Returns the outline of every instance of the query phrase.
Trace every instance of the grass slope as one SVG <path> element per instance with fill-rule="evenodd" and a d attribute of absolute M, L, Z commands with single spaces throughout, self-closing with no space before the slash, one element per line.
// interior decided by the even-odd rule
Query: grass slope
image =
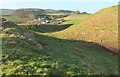
<path fill-rule="evenodd" d="M 17 23 L 21 23 L 25 22 L 26 19 L 21 17 L 15 16 L 4 16 L 4 18 L 10 21 Z"/>
<path fill-rule="evenodd" d="M 75 24 L 72 26 L 62 31 L 49 34 L 48 32 L 48 35 L 53 35 L 54 37 L 65 38 L 63 39 L 78 40 L 84 40 L 90 42 L 94 42 L 107 48 L 112 51 L 117 52 L 118 50 L 118 6 L 115 6 L 107 8 L 101 10 L 94 14 L 89 16 L 90 17 L 84 18 L 83 19 L 83 20 L 76 24 Z M 74 16 L 70 17 L 74 19 L 76 17 Z M 68 18 L 70 18 L 69 16 Z"/>
<path fill-rule="evenodd" d="M 86 18 L 91 15 L 87 14 L 72 14 L 64 18 L 66 20 L 76 20 L 77 18 L 77 20 Z"/>
<path fill-rule="evenodd" d="M 3 25 L 1 36 L 2 41 L 3 39 L 2 50 L 2 63 L 0 67 L 2 70 L 1 75 L 102 75 L 100 74 L 107 75 L 115 74 L 114 75 L 118 74 L 118 61 L 117 57 L 107 52 L 102 52 L 93 50 L 89 48 L 85 47 L 80 44 L 83 41 L 65 40 L 56 38 L 48 36 L 42 35 L 44 34 L 39 32 L 41 31 L 36 31 L 33 29 L 28 30 L 26 27 L 17 25 L 12 22 L 4 22 Z"/>
<path fill-rule="evenodd" d="M 91 15 L 87 14 L 72 14 L 66 17 L 64 17 L 65 22 L 61 23 L 64 24 L 75 24 L 79 23 L 84 19 L 89 17 Z"/>

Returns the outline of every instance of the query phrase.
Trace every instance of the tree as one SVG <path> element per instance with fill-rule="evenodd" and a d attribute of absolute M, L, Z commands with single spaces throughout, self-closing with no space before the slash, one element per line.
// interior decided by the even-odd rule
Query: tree
<path fill-rule="evenodd" d="M 83 12 L 82 14 L 89 14 L 87 12 Z"/>
<path fill-rule="evenodd" d="M 76 9 L 75 14 L 80 14 L 80 12 L 81 11 L 77 10 Z"/>

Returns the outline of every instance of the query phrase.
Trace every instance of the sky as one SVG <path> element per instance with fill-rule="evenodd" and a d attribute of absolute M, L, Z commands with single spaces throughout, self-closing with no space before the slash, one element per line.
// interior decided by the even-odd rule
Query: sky
<path fill-rule="evenodd" d="M 111 6 L 118 5 L 118 1 L 116 0 L 108 0 L 110 1 L 102 0 L 97 1 L 95 0 L 83 0 L 85 1 L 81 0 L 82 1 L 78 0 L 80 1 L 76 0 L 4 0 L 0 1 L 0 8 L 8 9 L 12 9 L 27 8 L 33 8 L 48 9 L 53 9 L 60 10 L 58 9 L 69 10 L 74 10 L 72 11 L 79 10 L 81 12 L 95 13 L 97 11 L 103 8 L 109 7 Z"/>

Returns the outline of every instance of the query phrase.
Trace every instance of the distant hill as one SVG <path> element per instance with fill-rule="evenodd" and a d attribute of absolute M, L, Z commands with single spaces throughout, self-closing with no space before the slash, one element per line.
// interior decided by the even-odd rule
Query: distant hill
<path fill-rule="evenodd" d="M 18 9 L 14 11 L 12 15 L 17 16 L 24 18 L 35 18 L 40 15 L 42 15 L 46 13 L 45 10 L 41 9 L 27 8 L 23 9 Z"/>
<path fill-rule="evenodd" d="M 32 13 L 33 15 L 33 13 L 37 15 L 43 14 L 54 13 L 63 13 L 67 14 L 76 13 L 76 11 L 66 10 L 58 10 L 50 9 L 46 9 L 32 8 L 22 8 L 14 10 L 12 9 L 0 9 L 1 12 L 2 10 L 2 14 L 5 15 L 13 15 L 11 14 L 21 16 L 23 15 L 24 16 L 29 13 Z M 87 12 L 84 12 L 80 14 L 85 14 L 83 13 L 87 14 Z"/>
<path fill-rule="evenodd" d="M 75 11 L 67 10 L 59 10 L 49 9 L 45 9 L 46 13 L 59 13 L 68 14 L 75 13 Z"/>
<path fill-rule="evenodd" d="M 2 13 L 2 15 L 10 15 L 16 10 L 8 9 L 0 9 L 0 10 Z"/>
<path fill-rule="evenodd" d="M 94 42 L 107 48 L 112 51 L 117 52 L 118 52 L 118 6 L 114 6 L 112 7 L 106 8 L 99 11 L 89 17 L 82 20 L 83 21 L 70 27 L 65 30 L 59 32 L 53 33 L 56 37 L 58 37 L 66 39 L 78 40 L 82 40 L 92 42 Z M 69 17 L 66 19 L 71 18 L 73 17 Z M 73 18 L 75 17 L 74 15 Z M 89 47 L 91 47 L 90 45 Z"/>

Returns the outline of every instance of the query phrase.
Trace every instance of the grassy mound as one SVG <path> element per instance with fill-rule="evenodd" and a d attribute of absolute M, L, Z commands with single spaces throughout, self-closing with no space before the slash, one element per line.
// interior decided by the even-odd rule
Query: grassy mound
<path fill-rule="evenodd" d="M 117 52 L 118 52 L 118 6 L 114 6 L 112 7 L 106 8 L 99 11 L 94 14 L 89 16 L 89 17 L 84 19 L 80 22 L 79 23 L 72 26 L 62 31 L 54 33 L 51 33 L 56 37 L 58 37 L 66 39 L 75 40 L 82 40 L 90 42 L 93 42 L 103 46 L 107 48 L 112 51 Z"/>

